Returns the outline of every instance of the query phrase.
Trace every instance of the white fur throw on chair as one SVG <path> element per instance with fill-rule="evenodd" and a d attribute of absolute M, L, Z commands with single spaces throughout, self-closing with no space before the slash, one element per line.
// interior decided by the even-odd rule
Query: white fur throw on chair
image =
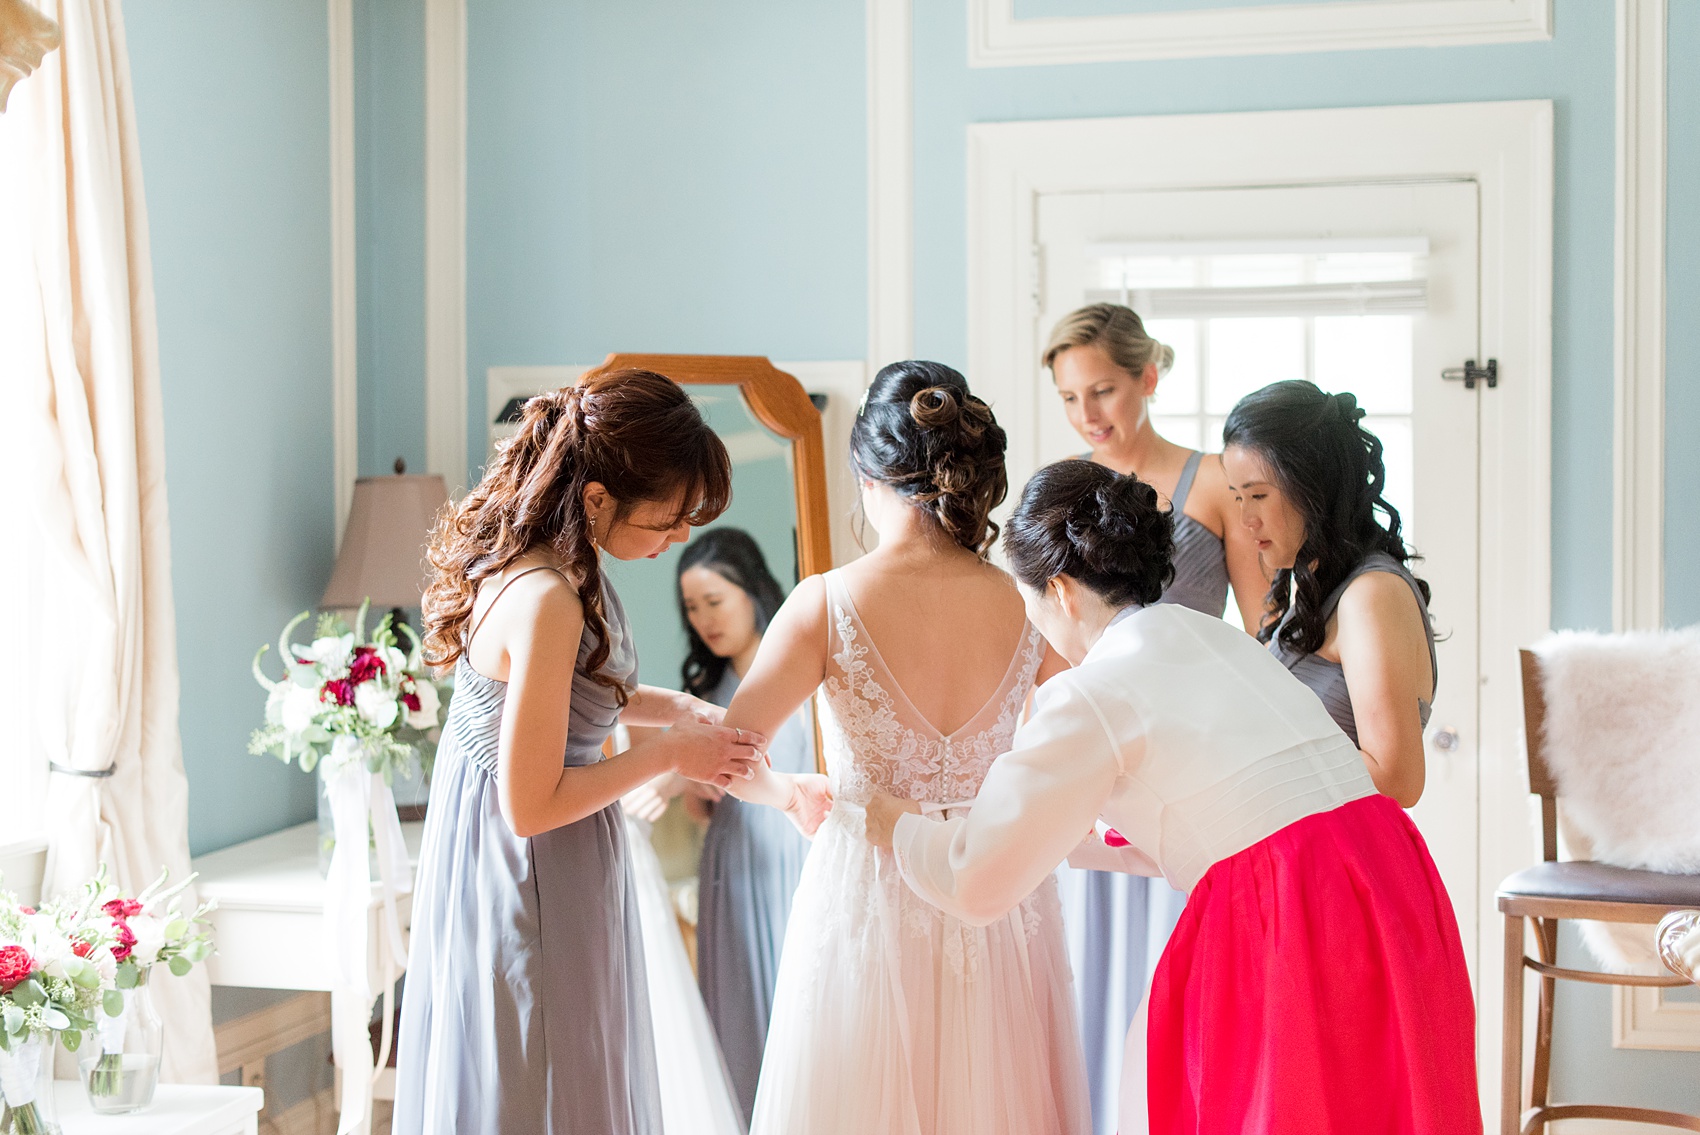
<path fill-rule="evenodd" d="M 1678 631 L 1604 634 L 1569 632 L 1551 634 L 1533 647 L 1540 660 L 1546 704 L 1544 753 L 1559 790 L 1560 831 L 1568 857 L 1669 873 L 1700 873 L 1700 627 Z M 1581 922 L 1582 937 L 1602 966 L 1621 972 L 1660 972 L 1650 927 Z"/>

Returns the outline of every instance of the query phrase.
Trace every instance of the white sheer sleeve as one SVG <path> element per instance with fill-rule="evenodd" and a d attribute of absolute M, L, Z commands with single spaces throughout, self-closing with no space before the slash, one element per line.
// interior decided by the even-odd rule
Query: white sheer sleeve
<path fill-rule="evenodd" d="M 1091 833 L 1098 814 L 1123 769 L 1123 745 L 1140 745 L 1137 736 L 1117 738 L 1092 698 L 1065 674 L 1043 687 L 1034 714 L 1014 737 L 1012 751 L 994 761 L 969 814 L 940 823 L 907 813 L 898 820 L 893 839 L 899 870 L 912 889 L 929 902 L 973 925 L 989 925 L 1020 902 Z"/>

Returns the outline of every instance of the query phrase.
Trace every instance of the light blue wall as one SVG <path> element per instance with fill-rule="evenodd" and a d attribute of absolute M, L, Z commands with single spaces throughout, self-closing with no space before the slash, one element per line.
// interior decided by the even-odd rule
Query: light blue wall
<path fill-rule="evenodd" d="M 260 721 L 264 697 L 247 672 L 250 658 L 295 612 L 317 601 L 333 560 L 329 219 L 327 21 L 323 4 L 280 4 L 255 0 L 130 0 L 125 5 L 158 300 L 173 566 L 182 690 L 181 725 L 190 790 L 190 846 L 196 854 L 312 817 L 313 781 L 271 759 L 246 754 L 247 735 Z"/>
<path fill-rule="evenodd" d="M 425 472 L 424 409 L 424 8 L 422 0 L 363 0 L 355 5 L 355 65 L 359 396 L 359 466 L 361 475 L 388 474 L 398 456 L 415 472 Z"/>
<path fill-rule="evenodd" d="M 718 4 L 513 0 L 469 9 L 468 256 L 469 451 L 474 468 L 484 453 L 484 373 L 489 365 L 594 362 L 613 350 L 763 354 L 788 359 L 859 359 L 865 351 L 866 233 L 863 5 L 860 0 L 746 0 Z"/>
<path fill-rule="evenodd" d="M 1700 515 L 1693 506 L 1694 492 L 1700 485 L 1700 353 L 1700 194 L 1700 71 L 1692 63 L 1700 49 L 1700 5 L 1688 1 L 1670 4 L 1668 31 L 1668 130 L 1666 477 L 1666 614 L 1671 625 L 1685 625 L 1700 621 Z"/>

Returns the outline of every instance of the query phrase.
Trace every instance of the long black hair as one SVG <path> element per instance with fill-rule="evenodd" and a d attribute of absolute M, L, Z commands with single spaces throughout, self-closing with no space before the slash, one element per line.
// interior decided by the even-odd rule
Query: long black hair
<path fill-rule="evenodd" d="M 1004 544 L 1014 576 L 1032 590 L 1042 591 L 1051 579 L 1064 574 L 1080 582 L 1113 607 L 1155 604 L 1173 578 L 1173 518 L 1151 485 L 1090 461 L 1066 460 L 1042 468 L 1029 479 L 1004 534 Z"/>
<path fill-rule="evenodd" d="M 990 512 L 1004 501 L 1008 486 L 1004 457 L 1007 438 L 987 404 L 970 392 L 966 379 L 956 370 L 937 362 L 905 361 L 886 365 L 872 382 L 852 428 L 850 442 L 852 465 L 859 476 L 891 486 L 900 495 L 932 516 L 955 543 L 984 557 L 995 542 L 999 526 L 990 520 Z"/>
<path fill-rule="evenodd" d="M 1305 533 L 1293 567 L 1277 571 L 1265 601 L 1265 619 L 1257 634 L 1264 643 L 1276 637 L 1289 649 L 1310 655 L 1320 649 L 1326 637 L 1325 605 L 1331 593 L 1370 555 L 1383 552 L 1402 565 L 1419 558 L 1403 543 L 1399 511 L 1385 499 L 1386 474 L 1381 440 L 1360 424 L 1365 414 L 1351 393 L 1328 394 L 1306 380 L 1276 382 L 1242 398 L 1224 422 L 1224 446 L 1239 446 L 1262 456 L 1280 488 L 1301 515 Z M 1425 606 L 1430 598 L 1429 585 L 1418 579 Z"/>
<path fill-rule="evenodd" d="M 677 589 L 680 614 L 688 636 L 689 649 L 682 667 L 682 678 L 685 691 L 704 699 L 716 689 L 723 678 L 730 660 L 715 654 L 698 634 L 687 617 L 681 579 L 689 569 L 700 567 L 720 576 L 747 593 L 754 607 L 756 632 L 763 633 L 784 600 L 784 591 L 771 573 L 759 546 L 749 532 L 733 527 L 717 527 L 704 531 L 687 545 L 680 558 L 677 572 L 681 585 Z"/>

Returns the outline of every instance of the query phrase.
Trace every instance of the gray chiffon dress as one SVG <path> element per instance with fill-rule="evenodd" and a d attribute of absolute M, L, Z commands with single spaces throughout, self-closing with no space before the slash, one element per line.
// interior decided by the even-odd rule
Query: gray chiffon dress
<path fill-rule="evenodd" d="M 752 1113 L 766 1040 L 782 946 L 793 898 L 810 845 L 779 809 L 744 803 L 728 795 L 715 804 L 699 867 L 698 982 L 732 1079 L 736 1099 L 747 1123 Z M 774 770 L 783 773 L 816 772 L 813 728 L 806 711 L 799 710 L 770 739 L 769 754 Z M 740 681 L 730 665 L 707 700 L 728 707 Z"/>
<path fill-rule="evenodd" d="M 507 684 L 479 675 L 462 656 L 436 762 L 412 906 L 412 945 L 397 1042 L 398 1066 L 393 1131 L 400 1135 L 660 1135 L 662 1119 L 636 893 L 628 865 L 624 820 L 617 802 L 586 818 L 528 839 L 515 836 L 498 808 L 497 748 Z M 619 714 L 615 692 L 593 681 L 583 666 L 594 644 L 588 633 L 578 647 L 564 766 L 593 765 Z M 604 672 L 635 685 L 637 661 L 623 607 L 611 587 L 602 592 L 613 651 Z"/>
<path fill-rule="evenodd" d="M 1355 744 L 1359 741 L 1351 700 L 1341 665 L 1316 655 L 1299 652 L 1284 645 L 1278 635 L 1269 642 L 1269 650 L 1298 680 L 1316 693 L 1332 718 Z M 1360 576 L 1374 572 L 1386 572 L 1401 577 L 1413 592 L 1423 613 L 1432 675 L 1437 686 L 1438 668 L 1432 623 L 1418 583 L 1412 573 L 1390 555 L 1374 552 L 1363 560 L 1332 592 L 1324 605 L 1322 613 L 1324 620 L 1332 616 L 1348 586 Z M 1419 713 L 1422 724 L 1427 727 L 1432 707 L 1429 701 L 1419 700 Z"/>
<path fill-rule="evenodd" d="M 1127 1034 L 1148 983 L 1184 907 L 1185 896 L 1161 879 L 1064 867 L 1058 872 L 1096 1135 L 1115 1135 Z M 1220 618 L 1226 609 L 1229 586 L 1223 539 L 1184 512 L 1203 454 L 1194 451 L 1187 461 L 1170 500 L 1174 523 L 1174 578 L 1160 599 Z"/>

